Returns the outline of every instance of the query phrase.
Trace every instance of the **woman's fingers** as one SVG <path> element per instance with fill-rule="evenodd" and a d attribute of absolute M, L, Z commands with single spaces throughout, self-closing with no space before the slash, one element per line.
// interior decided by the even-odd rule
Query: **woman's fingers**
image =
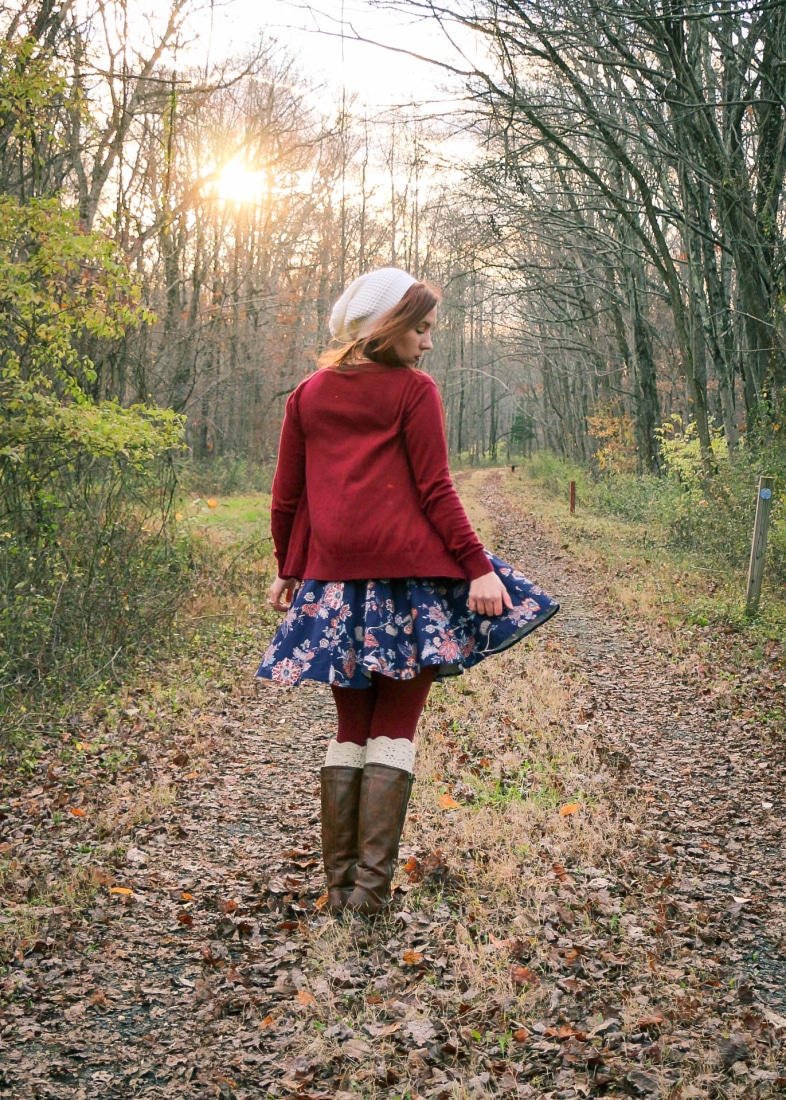
<path fill-rule="evenodd" d="M 276 611 L 283 612 L 288 612 L 291 603 L 292 592 L 297 582 L 293 579 L 284 579 L 277 576 L 270 586 L 269 591 L 269 603 Z M 289 601 L 285 603 L 282 599 L 286 595 Z"/>
<path fill-rule="evenodd" d="M 489 573 L 471 582 L 468 600 L 470 610 L 477 614 L 487 617 L 495 617 L 501 615 L 504 609 L 513 607 L 512 599 L 499 578 L 495 573 Z"/>

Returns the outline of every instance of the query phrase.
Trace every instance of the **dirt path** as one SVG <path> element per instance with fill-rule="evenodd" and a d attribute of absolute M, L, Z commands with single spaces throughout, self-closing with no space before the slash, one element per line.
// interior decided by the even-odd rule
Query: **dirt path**
<path fill-rule="evenodd" d="M 554 624 L 555 633 L 563 640 L 576 680 L 584 685 L 586 718 L 602 756 L 627 774 L 628 787 L 647 803 L 655 847 L 646 852 L 646 865 L 660 877 L 668 894 L 694 904 L 701 921 L 692 947 L 712 960 L 720 956 L 736 983 L 778 1012 L 786 1011 L 786 851 L 784 847 L 784 791 L 786 787 L 786 745 L 762 741 L 752 721 L 730 719 L 721 700 L 710 691 L 687 686 L 651 644 L 646 633 L 623 628 L 589 602 L 578 565 L 521 517 L 506 499 L 498 478 L 489 478 L 484 495 L 486 506 L 499 517 L 503 552 L 516 553 L 523 543 L 534 575 L 561 600 L 562 609 Z"/>
<path fill-rule="evenodd" d="M 380 942 L 373 931 L 354 936 L 352 958 L 328 960 L 322 986 L 307 976 L 309 958 L 320 945 L 325 923 L 313 908 L 323 886 L 319 861 L 318 770 L 331 729 L 332 701 L 322 688 L 290 690 L 252 685 L 221 698 L 207 720 L 198 751 L 207 764 L 190 773 L 187 755 L 170 747 L 143 765 L 156 770 L 157 789 L 177 789 L 177 800 L 131 823 L 100 900 L 77 920 L 63 916 L 57 933 L 45 934 L 12 963 L 3 982 L 0 1012 L 0 1097 L 123 1100 L 127 1098 L 295 1096 L 329 1099 L 358 1090 L 355 1095 L 402 1096 L 392 1069 L 388 1087 L 361 1085 L 352 1068 L 368 1038 L 346 1031 L 340 1011 L 325 1030 L 358 1045 L 338 1083 L 320 1086 L 314 1063 L 298 1055 L 310 1006 L 320 994 L 390 989 L 386 971 L 400 941 Z M 488 475 L 482 491 L 484 503 L 499 522 L 497 552 L 522 562 L 564 606 L 552 627 L 570 676 L 580 685 L 584 724 L 591 730 L 602 759 L 648 807 L 647 845 L 633 856 L 646 870 L 638 885 L 656 897 L 664 923 L 675 928 L 673 955 L 705 968 L 721 1022 L 738 1031 L 742 1005 L 782 1037 L 786 1005 L 786 955 L 783 938 L 786 891 L 782 837 L 784 747 L 761 745 L 749 727 L 726 722 L 715 698 L 696 696 L 646 643 L 591 606 L 578 568 L 506 500 L 499 476 Z M 749 1079 L 744 1039 L 723 1061 L 736 1067 L 735 1087 L 673 1095 L 776 1095 L 775 1074 Z M 22 852 L 32 840 L 26 807 L 37 796 L 34 789 L 4 821 L 6 852 Z M 492 1068 L 472 1094 L 546 1096 L 509 1072 Z M 629 1093 L 653 1091 L 644 1074 L 626 1078 Z M 549 1097 L 588 1095 L 563 1082 Z M 448 1085 L 432 1086 L 429 1097 L 458 1096 Z M 414 1053 L 423 1060 L 431 1047 L 425 1039 Z M 564 1052 L 542 1054 L 564 1064 Z M 411 1051 L 404 1064 L 417 1068 Z"/>

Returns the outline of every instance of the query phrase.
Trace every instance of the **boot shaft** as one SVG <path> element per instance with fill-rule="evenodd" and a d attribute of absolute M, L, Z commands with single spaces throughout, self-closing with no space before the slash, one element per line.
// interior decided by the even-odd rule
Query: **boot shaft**
<path fill-rule="evenodd" d="M 366 764 L 363 772 L 358 813 L 358 858 L 355 887 L 348 901 L 348 908 L 369 915 L 378 912 L 387 898 L 395 865 L 414 778 L 410 772 L 382 764 Z"/>

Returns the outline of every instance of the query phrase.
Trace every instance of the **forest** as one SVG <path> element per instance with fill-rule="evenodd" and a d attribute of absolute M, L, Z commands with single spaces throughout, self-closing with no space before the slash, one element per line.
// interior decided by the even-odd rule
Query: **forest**
<path fill-rule="evenodd" d="M 701 1100 L 770 1100 L 786 1089 L 786 875 L 783 826 L 786 719 L 786 1 L 743 0 L 368 0 L 291 4 L 355 48 L 364 44 L 362 10 L 386 13 L 411 33 L 411 52 L 385 40 L 373 46 L 433 75 L 433 96 L 381 104 L 313 74 L 302 42 L 266 27 L 266 5 L 223 4 L 246 33 L 242 52 L 220 52 L 214 0 L 6 0 L 0 7 L 0 1098 L 60 1100 L 354 1100 L 562 1100 L 614 1096 Z M 453 482 L 479 540 L 554 596 L 560 613 L 518 646 L 425 691 L 405 833 L 389 860 L 393 892 L 375 918 L 333 914 L 324 888 L 319 765 L 337 729 L 330 691 L 253 677 L 276 626 L 270 492 L 286 399 L 330 345 L 328 315 L 354 277 L 392 264 L 441 289 L 432 349 L 422 363 L 441 392 Z M 745 586 L 751 558 L 762 568 L 754 602 Z"/>
<path fill-rule="evenodd" d="M 208 61 L 184 47 L 196 10 L 188 0 L 145 14 L 126 3 L 17 2 L 4 6 L 0 60 L 0 216 L 2 220 L 0 343 L 3 692 L 40 680 L 86 647 L 118 659 L 150 622 L 174 613 L 184 554 L 171 540 L 176 485 L 208 471 L 215 489 L 270 477 L 284 401 L 326 345 L 329 306 L 349 279 L 380 264 L 398 265 L 443 288 L 439 337 L 428 365 L 443 394 L 451 452 L 459 463 L 507 462 L 540 452 L 583 466 L 602 495 L 646 511 L 664 475 L 685 490 L 664 505 L 685 537 L 745 555 L 756 472 L 783 475 L 781 432 L 786 374 L 784 211 L 786 88 L 784 7 L 770 3 L 690 5 L 519 3 L 437 5 L 404 0 L 398 10 L 469 34 L 480 61 L 434 65 L 456 98 L 449 111 L 414 104 L 370 112 L 345 92 L 333 103 L 301 72 L 292 53 L 265 34 L 243 57 Z M 696 502 L 712 499 L 710 531 L 697 531 Z M 109 613 L 121 559 L 125 614 Z M 776 576 L 783 577 L 783 537 L 775 524 Z"/>

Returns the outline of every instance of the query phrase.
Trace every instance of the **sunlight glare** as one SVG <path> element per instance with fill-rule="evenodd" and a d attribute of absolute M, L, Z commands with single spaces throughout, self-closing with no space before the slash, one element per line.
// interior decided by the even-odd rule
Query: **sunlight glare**
<path fill-rule="evenodd" d="M 260 200 L 265 190 L 265 173 L 250 170 L 242 160 L 235 159 L 224 166 L 217 180 L 216 189 L 220 198 L 227 202 L 240 203 L 252 203 Z"/>

